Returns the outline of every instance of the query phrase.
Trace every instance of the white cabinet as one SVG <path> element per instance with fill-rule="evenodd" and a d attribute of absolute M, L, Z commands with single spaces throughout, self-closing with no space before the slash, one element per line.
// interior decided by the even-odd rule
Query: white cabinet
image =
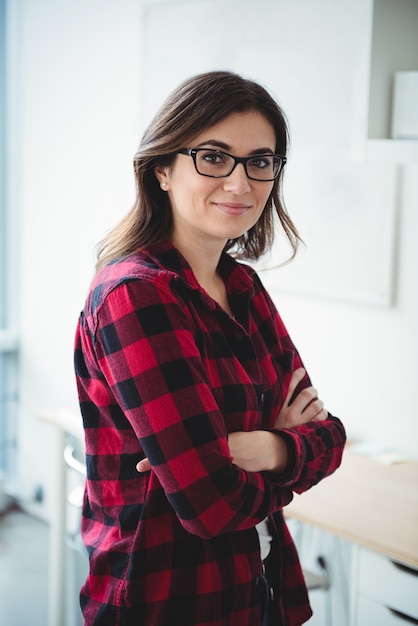
<path fill-rule="evenodd" d="M 396 563 L 387 557 L 364 548 L 358 546 L 353 573 L 353 588 L 352 619 L 351 626 L 400 626 L 408 624 L 418 624 L 418 570 Z"/>
<path fill-rule="evenodd" d="M 367 598 L 362 597 L 359 599 L 358 612 L 358 626 L 407 626 L 411 624 L 418 624 L 418 620 L 412 621 L 413 618 L 389 608 Z"/>

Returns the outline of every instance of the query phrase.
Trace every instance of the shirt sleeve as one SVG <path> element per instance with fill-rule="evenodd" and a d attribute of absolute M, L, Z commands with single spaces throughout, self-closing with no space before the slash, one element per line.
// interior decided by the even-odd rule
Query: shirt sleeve
<path fill-rule="evenodd" d="M 232 463 L 224 418 L 211 390 L 196 341 L 196 328 L 186 306 L 168 280 L 156 283 L 146 280 L 135 280 L 120 285 L 108 294 L 97 315 L 93 336 L 95 357 L 98 367 L 108 386 L 111 396 L 102 402 L 116 402 L 123 410 L 168 499 L 183 527 L 190 532 L 204 538 L 210 538 L 221 533 L 249 528 L 290 502 L 293 496 L 290 486 L 273 484 L 260 473 L 245 472 Z"/>
<path fill-rule="evenodd" d="M 291 429 L 284 429 L 273 431 L 285 438 L 289 447 L 293 461 L 292 467 L 284 474 L 274 477 L 270 472 L 270 478 L 280 487 L 286 486 L 298 494 L 306 491 L 331 474 L 340 466 L 346 439 L 346 433 L 343 425 L 339 419 L 329 414 L 328 419 L 303 424 Z"/>

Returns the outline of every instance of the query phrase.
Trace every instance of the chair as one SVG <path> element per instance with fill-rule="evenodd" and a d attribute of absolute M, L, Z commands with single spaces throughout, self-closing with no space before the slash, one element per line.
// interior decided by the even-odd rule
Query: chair
<path fill-rule="evenodd" d="M 321 553 L 317 556 L 314 562 L 317 567 L 308 566 L 305 557 L 305 547 L 308 542 L 312 543 L 312 528 L 307 526 L 301 522 L 294 520 L 288 520 L 289 527 L 301 559 L 302 567 L 305 583 L 309 593 L 316 591 L 322 591 L 324 595 L 324 626 L 332 626 L 332 602 L 331 585 L 332 579 L 328 560 Z"/>
<path fill-rule="evenodd" d="M 324 601 L 325 619 L 324 626 L 332 626 L 332 598 L 330 590 L 331 588 L 331 580 L 326 559 L 321 555 L 317 557 L 316 561 L 321 572 L 320 574 L 314 572 L 303 567 L 303 573 L 308 593 L 316 590 L 320 590 L 324 592 Z"/>

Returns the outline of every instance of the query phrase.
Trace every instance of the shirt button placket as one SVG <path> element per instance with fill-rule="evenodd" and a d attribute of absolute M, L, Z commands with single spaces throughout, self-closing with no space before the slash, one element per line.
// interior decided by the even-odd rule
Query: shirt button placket
<path fill-rule="evenodd" d="M 258 395 L 258 400 L 259 410 L 261 414 L 263 413 L 264 405 L 265 395 L 263 391 L 260 391 Z"/>

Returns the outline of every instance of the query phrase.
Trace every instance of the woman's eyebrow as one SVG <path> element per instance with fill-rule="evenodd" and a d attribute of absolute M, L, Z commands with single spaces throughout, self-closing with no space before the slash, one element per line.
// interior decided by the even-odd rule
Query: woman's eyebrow
<path fill-rule="evenodd" d="M 215 139 L 209 139 L 198 144 L 195 148 L 210 146 L 224 150 L 229 152 L 233 149 L 231 146 L 219 140 Z M 248 154 L 252 155 L 269 154 L 274 154 L 274 151 L 269 147 L 262 147 L 253 150 Z"/>

